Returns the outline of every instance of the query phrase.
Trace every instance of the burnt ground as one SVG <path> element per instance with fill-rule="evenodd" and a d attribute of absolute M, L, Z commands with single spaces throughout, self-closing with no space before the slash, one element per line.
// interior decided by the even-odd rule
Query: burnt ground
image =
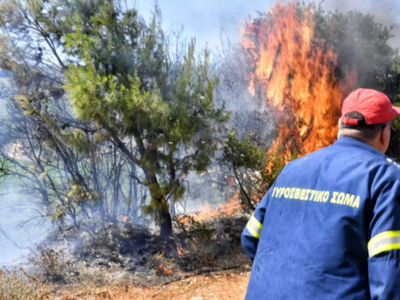
<path fill-rule="evenodd" d="M 100 288 L 93 286 L 69 286 L 58 289 L 49 294 L 49 299 L 60 300 L 79 300 L 83 299 L 88 300 L 113 299 L 122 300 L 147 300 L 151 299 L 158 300 L 223 300 L 227 299 L 234 300 L 244 300 L 249 277 L 249 272 L 229 272 L 229 273 L 200 275 L 177 281 L 167 285 L 159 286 L 138 287 L 127 285 L 128 286 L 121 285 L 105 286 Z"/>
<path fill-rule="evenodd" d="M 168 291 L 174 291 L 174 297 L 164 299 L 192 299 L 190 298 L 179 298 L 179 291 L 188 291 L 196 297 L 191 287 L 214 282 L 214 288 L 218 291 L 218 280 L 224 278 L 221 286 L 231 284 L 229 280 L 238 281 L 243 286 L 247 286 L 247 273 L 250 269 L 250 262 L 240 244 L 240 235 L 248 219 L 247 215 L 238 213 L 232 216 L 219 217 L 199 222 L 189 221 L 183 224 L 175 222 L 175 236 L 171 238 L 162 238 L 145 228 L 122 222 L 116 223 L 102 221 L 86 220 L 75 226 L 68 226 L 53 231 L 37 250 L 37 254 L 30 260 L 35 266 L 36 275 L 44 282 L 50 282 L 49 295 L 51 299 L 158 299 Z M 130 297 L 134 295 L 151 294 L 151 298 Z M 124 294 L 115 298 L 111 294 L 122 290 Z M 235 298 L 223 297 L 218 299 L 237 299 Z"/>

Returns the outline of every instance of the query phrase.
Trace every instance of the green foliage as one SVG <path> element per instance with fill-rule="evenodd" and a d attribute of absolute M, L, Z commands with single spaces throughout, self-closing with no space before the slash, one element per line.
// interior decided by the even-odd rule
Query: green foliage
<path fill-rule="evenodd" d="M 47 215 L 52 223 L 63 223 L 68 211 L 68 206 L 64 204 L 51 204 L 47 209 Z"/>
<path fill-rule="evenodd" d="M 374 16 L 370 14 L 365 15 L 357 11 L 352 11 L 345 13 L 321 13 L 317 15 L 317 33 L 328 42 L 329 45 L 333 45 L 333 49 L 338 55 L 338 66 L 335 73 L 338 78 L 345 79 L 348 71 L 353 70 L 357 72 L 357 87 L 378 89 L 388 95 L 392 102 L 398 102 L 400 93 L 400 70 L 399 66 L 400 60 L 398 49 L 393 48 L 388 41 L 394 37 L 392 33 L 393 27 L 387 27 L 377 22 Z M 392 132 L 392 140 L 387 154 L 399 160 L 400 158 L 400 151 L 398 144 L 400 136 L 398 132 Z M 393 124 L 398 128 L 398 122 L 396 119 Z"/>
<path fill-rule="evenodd" d="M 71 131 L 66 131 L 62 133 L 62 138 L 66 145 L 76 150 L 77 153 L 81 153 L 85 155 L 90 155 L 91 151 L 95 151 L 95 144 L 99 142 L 98 141 L 92 142 L 84 131 L 80 129 L 76 129 Z"/>
<path fill-rule="evenodd" d="M 65 46 L 69 55 L 75 57 L 77 63 L 69 65 L 65 74 L 67 83 L 66 88 L 75 112 L 82 121 L 94 122 L 99 127 L 104 128 L 105 135 L 111 140 L 136 164 L 141 167 L 145 175 L 143 183 L 148 186 L 153 201 L 146 211 L 150 212 L 168 209 L 165 199 L 170 198 L 177 200 L 183 196 L 185 188 L 178 179 L 192 171 L 202 172 L 207 170 L 219 142 L 217 134 L 229 117 L 224 108 L 216 109 L 213 100 L 213 92 L 218 80 L 214 78 L 209 78 L 208 51 L 204 51 L 203 56 L 196 60 L 194 41 L 190 44 L 182 62 L 177 62 L 174 72 L 170 69 L 173 62 L 168 57 L 168 47 L 156 15 L 148 28 L 140 25 L 135 11 L 118 12 L 112 4 L 106 2 L 93 17 L 82 19 L 78 14 L 68 20 L 75 30 L 65 36 Z M 128 136 L 134 137 L 139 156 L 135 155 L 123 145 L 122 140 Z"/>
<path fill-rule="evenodd" d="M 313 22 L 315 22 L 315 43 L 317 44 L 323 39 L 326 48 L 332 48 L 337 55 L 337 67 L 334 69 L 337 80 L 347 81 L 352 79 L 348 77 L 349 72 L 355 71 L 357 75 L 356 87 L 373 88 L 383 91 L 391 96 L 395 96 L 393 88 L 398 89 L 398 87 L 393 85 L 396 74 L 391 73 L 391 67 L 399 52 L 389 44 L 389 40 L 394 37 L 392 33 L 393 26 L 388 27 L 376 21 L 374 15 L 370 14 L 364 14 L 356 10 L 342 13 L 338 11 L 332 12 L 323 11 L 322 4 L 298 2 L 296 5 L 299 16 L 303 16 L 304 11 L 314 11 Z"/>
<path fill-rule="evenodd" d="M 388 28 L 376 21 L 373 15 L 367 14 L 365 15 L 357 11 L 352 11 L 345 13 L 328 13 L 324 15 L 317 15 L 317 35 L 321 36 L 329 45 L 333 45 L 333 49 L 338 55 L 338 67 L 335 71 L 338 78 L 346 78 L 347 71 L 354 70 L 357 72 L 358 85 L 361 87 L 367 87 L 381 90 L 386 92 L 390 92 L 390 87 L 386 86 L 391 80 L 388 76 L 394 58 L 397 54 L 397 50 L 390 46 L 389 41 L 393 36 L 391 32 L 392 28 Z"/>
<path fill-rule="evenodd" d="M 234 132 L 231 132 L 228 138 L 226 145 L 223 149 L 222 163 L 229 163 L 233 165 L 237 168 L 244 167 L 248 167 L 253 169 L 260 170 L 265 166 L 265 162 L 267 151 L 267 147 L 265 146 L 261 147 L 252 142 L 251 139 L 254 134 L 255 133 L 251 133 L 246 136 L 243 141 L 239 140 L 237 136 Z"/>
<path fill-rule="evenodd" d="M 78 183 L 72 183 L 69 188 L 66 192 L 66 196 L 68 200 L 78 202 L 78 203 L 83 202 L 86 200 L 88 200 L 94 203 L 103 199 L 103 197 L 100 192 L 92 190 L 88 190 Z"/>
<path fill-rule="evenodd" d="M 13 125 L 13 131 L 28 155 L 28 167 L 8 168 L 3 173 L 19 179 L 19 186 L 45 201 L 50 219 L 60 223 L 68 214 L 75 219 L 81 213 L 115 219 L 122 213 L 136 215 L 142 205 L 160 221 L 170 227 L 168 202 L 180 199 L 187 189 L 181 177 L 191 172 L 203 172 L 207 170 L 220 142 L 220 135 L 229 116 L 222 104 L 218 109 L 214 103 L 213 93 L 218 80 L 210 75 L 208 50 L 203 51 L 200 56 L 195 55 L 194 41 L 185 47 L 184 55 L 176 56 L 170 49 L 169 38 L 160 27 L 160 13 L 157 7 L 151 23 L 147 25 L 135 10 L 123 9 L 119 2 L 104 0 L 85 1 L 81 0 L 25 0 L 1 0 L 0 5 L 0 68 L 12 73 L 12 81 L 19 96 L 10 100 L 12 112 L 18 117 L 19 122 Z M 7 165 L 16 166 L 19 162 L 3 152 Z M 145 191 L 150 191 L 151 202 L 147 202 L 148 195 Z M 26 172 L 27 178 L 20 176 Z"/>
<path fill-rule="evenodd" d="M 386 154 L 388 156 L 396 159 L 396 161 L 400 161 L 400 118 L 396 117 L 393 121 L 392 126 L 395 130 L 393 131 L 392 129 L 391 134 L 391 138 L 388 150 Z M 400 102 L 395 102 L 394 105 L 396 106 L 400 106 Z"/>
<path fill-rule="evenodd" d="M 220 162 L 232 169 L 241 188 L 241 198 L 245 206 L 252 208 L 254 203 L 260 201 L 266 192 L 272 185 L 285 165 L 282 157 L 274 153 L 268 153 L 266 145 L 259 145 L 254 139 L 255 133 L 251 133 L 240 140 L 237 135 L 232 132 L 229 136 L 223 148 Z"/>

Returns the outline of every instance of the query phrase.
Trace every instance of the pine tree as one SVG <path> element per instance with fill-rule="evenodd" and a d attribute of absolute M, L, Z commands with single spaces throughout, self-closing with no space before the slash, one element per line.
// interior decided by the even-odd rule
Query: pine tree
<path fill-rule="evenodd" d="M 108 205 L 105 195 L 98 194 L 96 169 L 101 167 L 93 154 L 100 147 L 112 145 L 116 155 L 122 155 L 131 166 L 121 173 L 123 166 L 115 165 L 113 176 L 126 176 L 126 170 L 132 170 L 132 166 L 141 171 L 131 172 L 130 176 L 138 183 L 148 188 L 152 202 L 145 208 L 147 213 L 154 215 L 161 226 L 161 235 L 172 235 L 172 227 L 168 204 L 180 199 L 184 195 L 187 185 L 183 177 L 190 172 L 206 172 L 218 147 L 220 133 L 229 117 L 224 107 L 218 108 L 214 106 L 213 91 L 218 82 L 216 77 L 210 77 L 208 50 L 203 51 L 198 57 L 195 53 L 195 44 L 192 40 L 182 57 L 172 52 L 167 38 L 160 25 L 160 13 L 157 7 L 149 26 L 134 10 L 124 9 L 121 4 L 110 0 L 100 1 L 72 0 L 36 1 L 3 0 L 1 18 L 3 32 L 7 34 L 1 44 L 0 63 L 2 68 L 12 72 L 22 94 L 18 103 L 25 116 L 41 124 L 51 142 L 53 149 L 66 149 L 79 156 L 91 157 L 93 178 L 85 177 L 78 165 L 71 167 L 71 185 L 64 193 L 82 206 L 86 198 L 95 199 L 101 207 Z M 51 112 L 42 109 L 44 102 L 36 97 L 39 90 L 46 96 L 56 87 L 71 106 L 77 118 L 66 125 Z M 116 218 L 120 202 L 115 195 L 111 217 Z M 44 66 L 49 60 L 49 52 L 52 56 L 52 63 L 56 64 L 55 71 Z M 114 193 L 120 194 L 121 184 L 115 183 Z M 51 173 L 46 173 L 43 183 L 51 179 Z M 45 75 L 52 79 L 43 85 Z M 22 44 L 26 45 L 25 52 L 20 48 Z M 68 166 L 70 161 L 65 158 L 64 163 Z M 33 48 L 29 43 L 40 44 Z M 15 57 L 15 48 L 19 51 Z M 58 101 L 53 97 L 51 101 Z"/>
<path fill-rule="evenodd" d="M 67 53 L 76 58 L 77 63 L 69 65 L 66 73 L 67 83 L 66 88 L 78 117 L 86 121 L 94 121 L 101 130 L 102 134 L 108 139 L 133 162 L 143 170 L 144 178 L 134 178 L 141 183 L 148 186 L 152 200 L 147 209 L 148 213 L 155 213 L 160 224 L 162 235 L 172 235 L 172 227 L 168 203 L 169 198 L 176 200 L 182 197 L 185 191 L 185 185 L 182 177 L 192 171 L 199 172 L 206 171 L 217 148 L 218 142 L 218 133 L 230 116 L 222 109 L 215 108 L 213 100 L 213 91 L 217 82 L 217 78 L 209 78 L 208 52 L 204 50 L 202 58 L 196 61 L 194 41 L 191 42 L 182 62 L 175 62 L 174 66 L 168 55 L 168 45 L 157 18 L 158 11 L 149 27 L 145 27 L 133 9 L 125 12 L 118 11 L 111 1 L 104 3 L 100 10 L 89 19 L 84 19 L 77 15 L 70 19 L 71 25 L 75 30 L 65 36 Z M 137 152 L 130 151 L 123 140 L 128 136 L 133 136 Z"/>

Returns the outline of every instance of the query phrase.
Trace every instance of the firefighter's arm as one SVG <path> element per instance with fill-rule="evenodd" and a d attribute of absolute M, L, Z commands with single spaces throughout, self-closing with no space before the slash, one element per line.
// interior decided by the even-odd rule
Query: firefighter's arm
<path fill-rule="evenodd" d="M 255 210 L 252 216 L 249 220 L 241 236 L 241 241 L 244 248 L 247 254 L 251 260 L 254 260 L 262 228 L 268 200 L 273 189 L 273 187 L 271 187 L 259 204 Z"/>
<path fill-rule="evenodd" d="M 373 215 L 369 230 L 371 239 L 368 244 L 368 252 L 369 256 L 368 261 L 369 283 L 370 287 L 371 299 L 397 299 L 400 294 L 400 286 L 399 282 L 400 274 L 400 207 L 399 203 L 400 199 L 400 181 L 396 180 L 385 185 L 380 192 L 373 210 Z"/>

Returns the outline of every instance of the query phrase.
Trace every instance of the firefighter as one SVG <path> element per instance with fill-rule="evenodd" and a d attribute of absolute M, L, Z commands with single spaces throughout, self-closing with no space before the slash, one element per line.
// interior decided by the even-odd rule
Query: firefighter
<path fill-rule="evenodd" d="M 242 243 L 253 264 L 247 292 L 246 300 L 313 299 L 400 299 L 400 169 L 393 161 L 385 156 L 389 144 L 392 120 L 400 113 L 400 107 L 393 107 L 387 96 L 375 90 L 359 89 L 349 95 L 343 103 L 342 116 L 339 122 L 338 140 L 332 145 L 289 163 L 263 198 L 250 219 L 242 234 Z"/>

